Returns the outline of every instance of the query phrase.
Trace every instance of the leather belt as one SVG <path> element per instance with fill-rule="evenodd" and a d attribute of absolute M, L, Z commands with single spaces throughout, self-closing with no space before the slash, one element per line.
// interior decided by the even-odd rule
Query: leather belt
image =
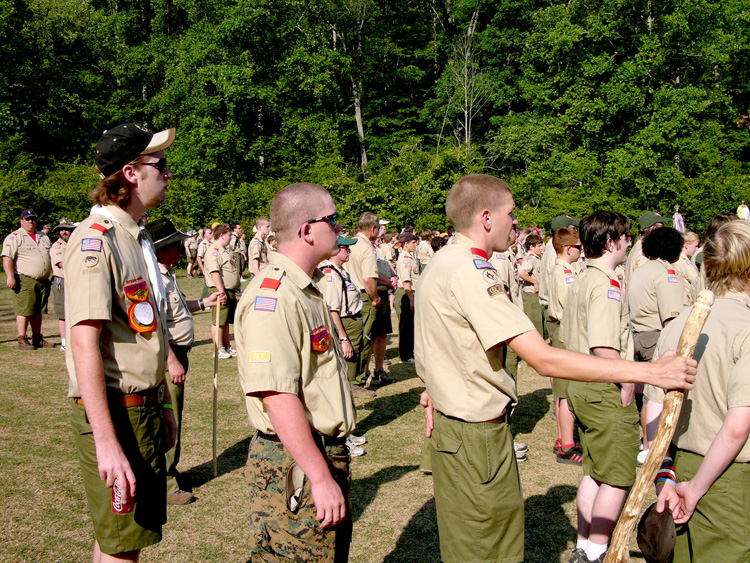
<path fill-rule="evenodd" d="M 114 400 L 121 406 L 125 408 L 139 407 L 139 406 L 159 404 L 163 400 L 164 394 L 164 390 L 163 385 L 159 385 L 158 387 L 141 393 L 123 394 L 109 394 L 107 398 Z M 79 397 L 73 399 L 79 405 L 84 406 L 84 401 Z"/>
<path fill-rule="evenodd" d="M 315 441 L 320 443 L 324 446 L 338 446 L 346 444 L 346 437 L 336 437 L 323 435 L 313 430 L 312 434 Z M 281 441 L 277 434 L 267 434 L 257 430 L 257 436 L 262 439 L 273 442 L 281 443 Z"/>

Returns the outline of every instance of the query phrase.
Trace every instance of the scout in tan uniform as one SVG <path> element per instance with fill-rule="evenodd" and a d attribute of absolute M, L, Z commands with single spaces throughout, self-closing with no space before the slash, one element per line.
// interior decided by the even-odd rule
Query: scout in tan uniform
<path fill-rule="evenodd" d="M 254 562 L 273 561 L 347 562 L 351 538 L 352 522 L 348 499 L 350 478 L 346 436 L 354 432 L 355 410 L 345 363 L 328 307 L 314 280 L 321 275 L 316 265 L 337 253 L 338 228 L 336 207 L 328 192 L 314 184 L 292 184 L 277 193 L 271 205 L 270 212 L 280 249 L 272 255 L 273 262 L 249 283 L 239 303 L 237 314 L 240 383 L 246 396 L 246 405 L 250 422 L 258 432 L 251 442 L 246 473 L 250 487 L 250 537 L 253 541 L 250 560 Z M 287 486 L 288 473 L 293 486 Z"/>
<path fill-rule="evenodd" d="M 207 252 L 204 260 L 206 284 L 211 289 L 215 289 L 222 300 L 226 296 L 226 304 L 220 310 L 219 326 L 212 325 L 212 338 L 219 349 L 218 354 L 219 358 L 226 359 L 237 356 L 237 352 L 230 345 L 229 325 L 234 323 L 234 317 L 237 301 L 237 291 L 240 286 L 240 275 L 236 259 L 228 248 L 231 237 L 231 232 L 228 224 L 219 224 L 213 229 L 214 239 Z M 215 316 L 212 321 L 216 322 Z"/>
<path fill-rule="evenodd" d="M 557 256 L 553 244 L 553 239 L 555 234 L 559 229 L 566 228 L 577 228 L 579 221 L 567 215 L 561 215 L 554 218 L 551 222 L 550 235 L 549 239 L 545 245 L 541 260 L 541 267 L 539 281 L 539 290 L 538 295 L 541 306 L 544 319 L 548 323 L 547 309 L 549 302 L 549 293 L 548 288 L 549 282 L 549 278 L 557 260 Z M 551 333 L 548 327 L 547 334 Z"/>
<path fill-rule="evenodd" d="M 30 210 L 24 210 L 21 214 L 21 227 L 6 237 L 3 243 L 2 252 L 3 265 L 6 276 L 6 286 L 14 292 L 13 302 L 18 336 L 18 347 L 22 349 L 34 349 L 50 345 L 42 336 L 42 314 L 47 313 L 47 303 L 50 291 L 49 279 L 52 272 L 49 254 L 51 244 L 48 237 L 41 232 L 36 232 L 36 214 Z M 28 342 L 27 331 L 30 324 L 32 332 L 32 343 Z"/>
<path fill-rule="evenodd" d="M 416 251 L 416 256 L 423 270 L 427 265 L 434 255 L 431 245 L 431 241 L 434 235 L 432 230 L 428 229 L 423 229 L 420 233 L 421 243 L 420 241 Z"/>
<path fill-rule="evenodd" d="M 510 248 L 502 252 L 495 251 L 490 258 L 490 263 L 496 268 L 500 283 L 507 290 L 510 301 L 523 311 L 523 303 L 520 291 L 520 286 L 517 275 L 517 265 L 515 252 Z M 517 355 L 512 349 L 507 348 L 505 364 L 514 379 L 517 379 L 517 372 L 519 360 Z M 515 244 L 517 232 L 514 228 L 511 233 L 512 242 L 511 246 Z M 517 459 L 524 457 L 517 455 Z"/>
<path fill-rule="evenodd" d="M 704 257 L 708 288 L 715 293 L 716 298 L 699 340 L 698 371 L 695 388 L 687 393 L 674 436 L 670 456 L 674 458 L 674 466 L 660 473 L 657 486 L 659 512 L 668 504 L 678 525 L 674 557 L 674 563 L 747 561 L 750 550 L 748 495 L 750 488 L 750 383 L 746 369 L 750 361 L 750 284 L 747 279 L 750 268 L 750 225 L 741 220 L 721 226 L 706 242 Z M 685 311 L 662 331 L 655 355 L 659 357 L 662 350 L 675 346 L 685 325 L 689 311 Z M 662 389 L 647 386 L 646 391 L 650 433 L 653 437 L 665 394 Z"/>
<path fill-rule="evenodd" d="M 457 232 L 452 244 L 438 252 L 420 278 L 415 307 L 415 352 L 417 372 L 427 387 L 420 400 L 425 408 L 432 464 L 442 561 L 446 563 L 475 561 L 512 563 L 523 561 L 524 528 L 523 499 L 507 416 L 518 397 L 514 381 L 503 365 L 504 346 L 509 345 L 541 375 L 603 381 L 646 381 L 653 376 L 668 388 L 690 386 L 695 363 L 676 357 L 669 365 L 641 364 L 577 354 L 547 346 L 528 318 L 507 298 L 496 271 L 487 260 L 488 253 L 507 249 L 511 242 L 511 231 L 517 223 L 514 213 L 515 204 L 506 183 L 487 175 L 469 175 L 456 182 L 448 196 L 445 209 Z"/>
<path fill-rule="evenodd" d="M 189 364 L 188 354 L 194 342 L 194 324 L 192 313 L 201 310 L 205 311 L 207 306 L 216 306 L 219 294 L 214 292 L 208 298 L 188 301 L 177 283 L 174 266 L 181 258 L 180 248 L 183 240 L 188 240 L 189 236 L 176 229 L 169 219 L 159 219 L 146 225 L 146 229 L 153 241 L 167 304 L 167 326 L 169 346 L 167 362 L 168 377 L 165 378 L 172 400 L 172 409 L 177 427 L 175 446 L 166 453 L 167 504 L 184 505 L 196 500 L 193 494 L 180 488 L 177 467 L 180 458 L 182 419 L 184 403 L 184 386 Z"/>
<path fill-rule="evenodd" d="M 184 245 L 187 264 L 187 270 L 186 274 L 189 279 L 195 277 L 195 269 L 197 262 L 198 243 L 196 231 L 191 229 L 187 231 L 188 238 L 184 241 Z"/>
<path fill-rule="evenodd" d="M 577 277 L 572 266 L 580 257 L 582 248 L 577 231 L 573 228 L 562 227 L 556 230 L 553 240 L 553 251 L 557 257 L 552 271 L 548 279 L 548 317 L 547 321 L 550 338 L 550 345 L 556 348 L 565 349 L 564 345 L 560 338 L 560 327 L 569 291 Z M 580 464 L 582 460 L 580 449 L 576 446 L 574 438 L 574 419 L 569 408 L 567 395 L 568 381 L 563 379 L 555 378 L 552 383 L 558 432 L 554 447 L 557 463 Z"/>
<path fill-rule="evenodd" d="M 420 273 L 420 264 L 415 255 L 418 239 L 415 235 L 406 233 L 402 238 L 401 243 L 402 251 L 397 262 L 398 288 L 395 294 L 396 298 L 395 304 L 399 321 L 399 353 L 401 361 L 414 363 L 414 303 L 416 288 Z"/>
<path fill-rule="evenodd" d="M 166 521 L 166 483 L 164 453 L 173 446 L 176 429 L 169 392 L 163 382 L 167 361 L 166 305 L 155 256 L 148 235 L 136 224 L 145 210 L 164 202 L 168 180 L 172 177 L 163 152 L 174 140 L 174 129 L 153 134 L 129 123 L 107 130 L 97 144 L 96 166 L 103 178 L 91 194 L 97 205 L 70 237 L 65 256 L 67 341 L 66 359 L 68 370 L 74 434 L 95 534 L 94 561 L 138 561 L 140 549 L 160 541 L 162 524 Z M 113 504 L 127 504 L 134 497 L 134 509 L 126 514 L 113 514 Z M 117 480 L 120 498 L 110 489 Z"/>
<path fill-rule="evenodd" d="M 579 425 L 583 454 L 583 476 L 577 495 L 578 518 L 578 540 L 570 560 L 574 563 L 602 560 L 629 486 L 634 482 L 639 440 L 638 413 L 634 400 L 635 385 L 629 384 L 618 385 L 610 382 L 570 382 L 567 392 L 569 405 Z M 604 358 L 633 359 L 633 344 L 629 323 L 627 303 L 614 268 L 625 261 L 629 244 L 630 219 L 619 213 L 601 211 L 584 217 L 580 225 L 580 239 L 588 259 L 586 271 L 580 275 L 569 291 L 561 327 L 562 340 L 567 349 Z"/>
<path fill-rule="evenodd" d="M 674 263 L 674 267 L 682 286 L 683 290 L 684 304 L 686 305 L 690 303 L 690 288 L 693 280 L 699 276 L 699 270 L 692 261 L 692 259 L 696 252 L 700 243 L 698 235 L 691 230 L 683 234 L 683 244 L 681 253 L 679 259 Z"/>
<path fill-rule="evenodd" d="M 635 270 L 642 265 L 646 263 L 647 259 L 643 255 L 641 248 L 643 237 L 651 231 L 664 226 L 664 219 L 660 214 L 652 212 L 647 212 L 642 214 L 639 220 L 639 225 L 640 235 L 633 245 L 626 262 L 625 268 L 626 270 L 625 279 L 626 287 L 629 282 L 629 280 Z"/>
<path fill-rule="evenodd" d="M 540 236 L 533 234 L 526 237 L 524 244 L 527 254 L 518 269 L 519 278 L 525 282 L 522 288 L 522 295 L 524 312 L 530 318 L 541 335 L 546 338 L 546 329 L 544 326 L 544 320 L 538 294 L 539 288 L 539 280 L 541 276 L 541 257 L 544 250 L 544 245 Z"/>
<path fill-rule="evenodd" d="M 266 241 L 271 229 L 270 221 L 265 217 L 258 217 L 255 222 L 256 232 L 249 245 L 249 259 L 253 276 L 257 276 L 260 270 L 268 261 L 268 253 L 266 245 Z"/>
<path fill-rule="evenodd" d="M 60 238 L 50 247 L 50 260 L 53 272 L 52 289 L 55 306 L 55 313 L 58 317 L 58 324 L 61 337 L 61 351 L 65 351 L 66 340 L 65 335 L 64 285 L 64 271 L 63 267 L 64 255 L 68 240 L 75 226 L 69 219 L 63 218 L 60 223 L 55 229 L 58 233 Z"/>

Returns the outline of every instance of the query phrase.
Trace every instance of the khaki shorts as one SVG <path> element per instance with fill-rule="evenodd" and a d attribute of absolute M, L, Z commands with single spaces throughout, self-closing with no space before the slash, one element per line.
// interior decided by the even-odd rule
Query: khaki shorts
<path fill-rule="evenodd" d="M 524 560 L 524 503 L 510 426 L 505 423 L 469 423 L 446 417 L 435 410 L 434 428 L 430 440 L 430 451 L 439 534 L 441 558 L 444 563 L 475 562 L 518 563 Z"/>
<path fill-rule="evenodd" d="M 640 435 L 640 421 L 635 402 L 622 408 L 620 390 L 615 384 L 570 382 L 568 389 L 569 408 L 579 424 L 581 443 L 583 447 L 583 472 L 598 481 L 617 487 L 628 487 L 634 484 Z"/>
<path fill-rule="evenodd" d="M 34 315 L 47 313 L 47 304 L 50 292 L 50 280 L 39 280 L 20 274 L 16 274 L 16 285 L 13 298 L 14 312 L 16 316 L 30 317 Z"/>
<path fill-rule="evenodd" d="M 235 312 L 237 304 L 236 290 L 224 289 L 227 297 L 227 303 L 221 306 L 219 314 L 219 325 L 222 326 L 228 324 L 233 324 Z M 216 326 L 216 316 L 215 311 L 212 311 L 212 324 Z"/>
<path fill-rule="evenodd" d="M 100 479 L 93 434 L 82 405 L 73 402 L 71 418 L 90 514 L 93 520 L 95 536 L 103 554 L 113 554 L 140 549 L 159 542 L 162 536 L 162 526 L 166 521 L 166 484 L 163 431 L 161 410 L 158 405 L 124 409 L 110 400 L 110 409 L 120 442 L 135 474 L 137 491 L 134 510 L 127 514 L 116 514 L 112 512 L 112 490 Z"/>

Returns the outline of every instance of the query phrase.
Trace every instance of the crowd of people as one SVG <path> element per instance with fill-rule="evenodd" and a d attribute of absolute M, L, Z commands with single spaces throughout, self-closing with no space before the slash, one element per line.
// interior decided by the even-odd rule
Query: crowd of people
<path fill-rule="evenodd" d="M 96 165 L 102 179 L 92 192 L 92 214 L 78 225 L 64 217 L 55 228 L 57 242 L 36 227 L 36 213 L 24 209 L 20 227 L 5 239 L 2 254 L 8 289 L 13 289 L 19 349 L 50 348 L 40 329 L 51 289 L 66 358 L 75 440 L 95 534 L 94 561 L 137 560 L 141 549 L 160 541 L 168 504 L 188 504 L 196 498 L 181 486 L 177 469 L 188 355 L 194 342 L 194 313 L 220 307 L 210 329 L 219 359 L 236 358 L 249 420 L 255 431 L 248 456 L 252 561 L 346 561 L 352 536 L 350 457 L 364 454 L 365 437 L 356 435 L 355 399 L 372 399 L 380 387 L 392 382 L 385 353 L 389 334 L 398 332 L 400 362 L 413 365 L 426 387 L 422 396 L 428 437 L 422 469 L 433 478 L 442 561 L 523 561 L 524 514 L 518 469 L 529 447 L 513 440 L 511 417 L 517 402 L 518 358 L 552 382 L 557 434 L 552 450 L 557 462 L 583 467 L 577 498 L 577 541 L 570 554 L 571 563 L 601 562 L 637 467 L 646 458 L 666 389 L 689 389 L 673 444 L 656 484 L 660 512 L 668 506 L 679 526 L 674 561 L 745 561 L 750 550 L 745 533 L 750 392 L 742 367 L 750 349 L 750 225 L 733 214 L 717 215 L 700 237 L 687 230 L 676 206 L 671 228 L 660 214 L 646 211 L 638 220 L 639 235 L 631 249 L 631 219 L 614 211 L 597 211 L 578 219 L 563 214 L 552 219 L 549 235 L 537 225 L 519 229 L 509 186 L 493 176 L 467 175 L 455 183 L 446 200 L 446 214 L 452 226 L 443 232 L 406 226 L 388 231 L 389 222 L 370 212 L 362 213 L 352 234 L 340 224 L 335 202 L 323 187 L 311 183 L 289 184 L 275 195 L 267 217 L 257 217 L 249 244 L 240 224 L 219 223 L 182 233 L 167 218 L 148 222 L 147 211 L 163 202 L 171 175 L 164 152 L 175 140 L 174 128 L 153 134 L 129 123 L 107 130 L 97 144 Z M 690 307 L 704 287 L 718 298 L 694 361 L 673 354 Z M 174 267 L 185 255 L 188 278 L 204 277 L 202 297 L 190 301 L 181 290 Z M 236 349 L 231 346 L 230 325 L 234 323 Z"/>

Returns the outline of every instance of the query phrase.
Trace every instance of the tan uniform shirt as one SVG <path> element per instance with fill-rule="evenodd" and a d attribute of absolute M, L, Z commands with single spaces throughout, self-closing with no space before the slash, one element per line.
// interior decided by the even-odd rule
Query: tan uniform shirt
<path fill-rule="evenodd" d="M 204 258 L 204 266 L 206 283 L 209 288 L 217 287 L 211 275 L 212 272 L 219 272 L 223 282 L 225 289 L 234 290 L 240 288 L 240 276 L 237 261 L 234 255 L 229 250 L 227 246 L 211 245 Z"/>
<path fill-rule="evenodd" d="M 698 269 L 688 257 L 683 254 L 681 254 L 678 260 L 672 266 L 676 272 L 683 288 L 684 303 L 686 306 L 689 302 L 690 287 L 694 279 L 700 275 Z"/>
<path fill-rule="evenodd" d="M 562 319 L 566 302 L 568 297 L 569 289 L 576 280 L 576 275 L 572 265 L 558 258 L 555 263 L 549 278 L 548 293 L 549 302 L 547 310 L 549 319 L 555 322 L 560 322 Z"/>
<path fill-rule="evenodd" d="M 15 263 L 15 272 L 38 280 L 48 280 L 52 272 L 49 253 L 51 245 L 49 239 L 41 232 L 36 233 L 36 241 L 21 227 L 5 238 L 2 250 L 2 256 L 11 258 Z"/>
<path fill-rule="evenodd" d="M 550 238 L 546 244 L 541 259 L 541 267 L 539 280 L 539 294 L 538 292 L 540 303 L 544 306 L 548 306 L 549 300 L 549 291 L 548 287 L 550 282 L 550 276 L 557 260 L 557 255 L 553 245 L 552 237 Z"/>
<path fill-rule="evenodd" d="M 490 258 L 490 262 L 495 268 L 500 279 L 500 283 L 505 287 L 511 301 L 523 311 L 523 305 L 520 293 L 520 288 L 515 269 L 516 268 L 515 255 L 510 249 L 503 252 L 495 252 Z"/>
<path fill-rule="evenodd" d="M 417 258 L 423 269 L 430 261 L 434 257 L 434 252 L 429 241 L 421 241 L 417 247 L 416 254 L 417 252 Z"/>
<path fill-rule="evenodd" d="M 750 297 L 743 293 L 730 292 L 716 299 L 703 330 L 695 356 L 698 363 L 694 389 L 685 392 L 685 402 L 678 422 L 673 440 L 677 447 L 705 456 L 709 448 L 725 419 L 729 408 L 750 406 L 750 378 L 747 373 L 750 362 Z M 655 361 L 666 351 L 676 349 L 688 316 L 687 311 L 664 328 L 659 339 L 654 356 Z M 647 385 L 644 392 L 648 399 L 662 403 L 665 396 L 665 390 Z M 737 456 L 736 462 L 750 462 L 750 441 L 748 441 Z"/>
<path fill-rule="evenodd" d="M 684 299 L 682 286 L 675 271 L 670 264 L 662 259 L 650 260 L 635 271 L 630 279 L 627 297 L 631 322 L 634 332 L 653 332 L 662 330 L 665 321 L 675 317 L 682 311 Z"/>
<path fill-rule="evenodd" d="M 158 304 L 149 276 L 139 237 L 149 237 L 124 210 L 116 206 L 106 206 L 106 210 L 117 220 L 112 220 L 102 215 L 92 215 L 83 221 L 70 236 L 64 260 L 66 276 L 65 299 L 66 335 L 70 344 L 72 327 L 86 320 L 103 321 L 99 348 L 102 356 L 106 387 L 126 393 L 142 392 L 156 387 L 163 381 L 168 350 L 166 309 Z M 72 351 L 74 344 L 66 347 L 66 360 L 69 376 L 69 397 L 80 397 Z"/>
<path fill-rule="evenodd" d="M 413 254 L 402 252 L 398 260 L 397 267 L 398 285 L 399 289 L 404 287 L 403 282 L 410 282 L 411 286 L 410 289 L 415 293 L 420 275 L 420 264 L 416 257 Z"/>
<path fill-rule="evenodd" d="M 620 288 L 620 284 L 614 271 L 598 259 L 590 259 L 586 269 L 570 287 L 561 325 L 561 339 L 565 344 L 567 349 L 590 355 L 592 348 L 605 347 L 619 351 L 621 359 L 632 360 L 634 351 L 626 300 Z"/>
<path fill-rule="evenodd" d="M 358 242 L 350 247 L 351 251 L 349 261 L 344 264 L 344 267 L 357 287 L 363 294 L 365 291 L 364 279 L 369 278 L 379 279 L 378 271 L 376 250 L 370 240 L 363 233 L 359 232 L 354 237 L 358 239 Z"/>
<path fill-rule="evenodd" d="M 377 256 L 380 260 L 388 261 L 387 262 L 392 265 L 394 260 L 394 251 L 392 245 L 384 243 L 376 248 Z"/>
<path fill-rule="evenodd" d="M 268 252 L 266 243 L 258 232 L 251 240 L 249 245 L 250 253 L 248 257 L 249 260 L 259 259 L 259 267 L 261 267 L 268 262 Z"/>
<path fill-rule="evenodd" d="M 341 437 L 353 433 L 356 414 L 346 366 L 327 305 L 314 280 L 284 255 L 274 252 L 270 266 L 250 282 L 238 304 L 235 321 L 240 382 L 246 397 L 246 406 L 250 422 L 256 429 L 269 434 L 275 433 L 260 395 L 264 390 L 298 395 L 303 405 L 309 425 L 323 435 Z"/>
<path fill-rule="evenodd" d="M 519 272 L 523 272 L 533 277 L 538 281 L 540 280 L 541 274 L 542 263 L 540 258 L 533 253 L 529 253 L 518 268 Z M 522 291 L 528 293 L 535 293 L 533 284 L 524 283 Z"/>
<path fill-rule="evenodd" d="M 341 317 L 349 317 L 357 314 L 362 311 L 363 304 L 361 292 L 351 280 L 350 275 L 343 268 L 339 268 L 330 262 L 324 261 L 320 267 L 324 276 L 319 284 L 319 287 L 324 295 L 327 303 L 330 310 L 338 312 Z"/>
<path fill-rule="evenodd" d="M 205 240 L 202 240 L 198 246 L 197 253 L 197 257 L 202 258 L 200 259 L 205 260 L 205 256 L 208 249 L 208 246 L 212 244 L 212 241 L 210 242 L 204 239 Z"/>
<path fill-rule="evenodd" d="M 191 346 L 194 342 L 194 324 L 193 317 L 189 310 L 186 298 L 177 282 L 174 269 L 169 269 L 164 265 L 159 262 L 159 267 L 166 294 L 167 308 L 167 324 L 168 338 L 170 343 L 182 346 Z"/>
<path fill-rule="evenodd" d="M 184 245 L 188 256 L 193 255 L 197 255 L 198 245 L 197 239 L 194 237 L 190 237 L 185 240 Z"/>
<path fill-rule="evenodd" d="M 437 253 L 420 279 L 415 308 L 415 353 L 417 373 L 424 382 L 436 408 L 444 414 L 472 422 L 487 421 L 503 415 L 511 403 L 517 403 L 518 397 L 515 382 L 503 365 L 503 343 L 520 334 L 535 330 L 534 325 L 508 298 L 500 282 L 500 277 L 481 251 L 472 251 L 473 241 L 457 233 L 454 242 Z"/>
<path fill-rule="evenodd" d="M 64 279 L 64 255 L 67 244 L 63 239 L 59 239 L 50 247 L 50 259 L 53 275 Z M 60 263 L 62 267 L 58 266 Z"/>
<path fill-rule="evenodd" d="M 635 242 L 632 247 L 625 264 L 625 280 L 626 284 L 629 284 L 634 271 L 650 260 L 643 255 L 642 246 L 642 241 L 643 237 L 641 236 Z"/>

